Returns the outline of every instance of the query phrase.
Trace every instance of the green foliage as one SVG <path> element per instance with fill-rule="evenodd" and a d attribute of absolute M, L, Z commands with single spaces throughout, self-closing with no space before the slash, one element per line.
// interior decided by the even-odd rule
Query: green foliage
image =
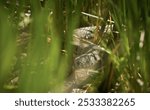
<path fill-rule="evenodd" d="M 0 7 L 0 90 L 3 91 L 4 91 L 3 87 L 4 87 L 5 82 L 7 79 L 9 75 L 9 73 L 13 65 L 14 56 L 16 51 L 15 36 L 16 35 L 12 33 L 16 32 L 13 30 L 11 25 L 7 18 L 8 17 L 7 12 L 8 11 L 4 11 L 6 10 Z"/>
<path fill-rule="evenodd" d="M 148 66 L 150 62 L 147 56 L 149 55 L 149 38 L 149 34 L 150 32 L 148 30 L 149 26 L 150 10 L 148 3 L 150 1 L 146 0 L 142 1 L 134 0 L 127 0 L 117 1 L 113 0 L 115 1 L 110 1 L 111 7 L 112 8 L 111 15 L 112 15 L 116 25 L 118 32 L 119 30 L 120 36 L 120 48 L 119 55 L 121 56 L 115 55 L 121 60 L 119 68 L 116 68 L 118 72 L 122 75 L 117 77 L 123 77 L 123 80 L 119 79 L 122 84 L 120 87 L 122 89 L 118 91 L 129 92 L 149 92 L 149 79 L 150 75 L 149 74 L 150 72 Z M 129 89 L 124 90 L 122 86 L 126 86 L 124 88 L 128 88 Z"/>
<path fill-rule="evenodd" d="M 45 7 L 41 7 L 40 1 L 24 2 L 26 1 L 16 1 L 14 4 L 10 1 L 5 6 L 5 1 L 2 5 L 3 8 L 6 8 L 6 10 L 1 10 L 1 20 L 0 24 L 1 42 L 1 54 L 0 59 L 1 57 L 0 88 L 0 92 L 12 92 L 11 88 L 14 89 L 13 92 L 60 92 L 64 89 L 61 88 L 67 75 L 67 71 L 69 71 L 71 61 L 72 47 L 70 42 L 72 41 L 72 34 L 73 30 L 78 22 L 78 15 L 80 7 L 80 3 L 69 1 L 65 1 L 55 0 L 53 1 L 46 1 Z M 21 29 L 19 29 L 18 35 L 13 34 L 11 25 L 17 26 L 13 29 L 17 32 L 18 28 L 19 21 L 15 23 L 7 18 L 12 18 L 15 16 L 10 15 L 11 11 L 9 8 L 13 9 L 14 13 L 19 13 L 22 11 L 31 10 L 32 16 L 31 15 L 32 23 L 29 25 L 25 25 L 26 19 L 23 15 L 24 22 L 21 25 Z M 16 74 L 19 75 L 19 81 L 17 81 L 17 88 L 12 84 L 8 83 L 7 79 L 9 80 L 10 76 L 13 79 L 15 73 Z M 62 49 L 67 51 L 67 55 L 61 53 Z M 29 34 L 26 36 L 21 37 L 20 33 Z M 16 39 L 15 35 L 20 37 L 17 37 L 19 44 L 16 44 Z M 76 11 L 76 15 L 72 15 L 72 11 Z M 20 4 L 17 9 L 15 3 Z M 15 17 L 20 17 L 20 13 Z M 16 45 L 20 45 L 17 48 L 16 52 Z M 18 60 L 13 61 L 13 58 L 15 58 Z M 22 10 L 21 4 L 24 8 Z M 65 12 L 68 14 L 64 15 L 64 13 Z M 26 43 L 24 39 L 28 41 Z M 12 65 L 15 62 L 17 64 Z M 66 30 L 65 35 L 63 34 Z M 12 79 L 11 82 L 14 83 Z"/>
<path fill-rule="evenodd" d="M 99 75 L 103 73 L 104 79 L 100 76 L 94 76 L 90 83 L 93 83 L 94 92 L 150 92 L 150 69 L 148 66 L 150 62 L 149 58 L 150 52 L 149 46 L 150 42 L 150 8 L 148 0 L 141 0 L 143 1 L 135 0 L 89 0 L 44 0 L 41 7 L 40 1 L 18 0 L 12 1 L 8 0 L 0 3 L 0 92 L 62 92 L 65 79 L 67 77 L 72 65 L 73 46 L 71 45 L 73 30 L 77 27 L 96 25 L 96 26 L 101 25 L 104 32 L 103 27 L 107 24 L 107 20 L 114 20 L 116 31 L 120 32 L 116 36 L 113 32 L 109 35 L 105 35 L 101 32 L 99 37 L 96 41 L 98 45 L 102 45 L 108 54 L 108 56 L 103 69 Z M 30 21 L 20 14 L 29 14 L 28 11 L 31 11 Z M 82 12 L 84 12 L 95 17 L 84 16 Z M 104 80 L 101 85 L 99 80 Z M 103 18 L 103 20 L 98 18 Z"/>

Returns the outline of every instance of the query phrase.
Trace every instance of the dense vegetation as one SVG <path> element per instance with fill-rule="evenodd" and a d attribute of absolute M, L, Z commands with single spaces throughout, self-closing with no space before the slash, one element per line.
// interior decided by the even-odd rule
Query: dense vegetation
<path fill-rule="evenodd" d="M 150 58 L 149 60 L 150 50 L 149 46 L 150 42 L 150 4 L 148 0 L 138 1 L 140 0 L 38 0 L 2 0 L 0 3 L 0 92 L 62 92 L 64 83 L 71 70 L 74 48 L 71 43 L 73 39 L 72 35 L 75 28 L 87 26 L 97 26 L 101 25 L 102 29 L 95 43 L 102 46 L 109 53 L 105 61 L 105 66 L 101 72 L 104 74 L 103 78 L 97 76 L 89 83 L 92 84 L 88 92 L 150 92 L 150 69 L 148 65 L 150 65 Z M 114 22 L 114 28 L 110 35 L 103 35 L 104 27 L 112 21 Z M 94 83 L 92 81 L 96 79 L 96 83 Z"/>

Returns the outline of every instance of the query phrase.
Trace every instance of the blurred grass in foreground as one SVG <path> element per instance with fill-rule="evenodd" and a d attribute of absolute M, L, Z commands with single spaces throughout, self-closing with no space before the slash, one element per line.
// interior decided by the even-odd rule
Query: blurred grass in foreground
<path fill-rule="evenodd" d="M 64 83 L 64 79 L 68 75 L 66 74 L 69 68 L 69 63 L 71 63 L 71 57 L 67 57 L 72 55 L 71 54 L 71 50 L 72 50 L 70 42 L 72 39 L 72 32 L 75 27 L 77 18 L 77 16 L 70 15 L 72 10 L 69 11 L 70 8 L 72 8 L 70 1 L 62 1 L 56 0 L 54 1 L 49 1 L 44 8 L 39 10 L 39 7 L 37 7 L 39 2 L 35 3 L 35 2 L 31 3 L 31 8 L 33 15 L 33 21 L 31 27 L 32 36 L 31 41 L 29 45 L 28 52 L 28 56 L 25 64 L 23 68 L 23 72 L 21 75 L 20 84 L 20 88 L 18 89 L 22 92 L 53 92 L 60 92 L 63 90 L 62 87 Z M 49 31 L 46 35 L 45 33 L 45 25 L 47 25 L 50 29 L 50 45 L 47 44 L 47 39 Z M 49 15 L 49 8 L 52 13 L 49 23 L 49 25 L 47 19 Z M 67 55 L 63 54 L 60 50 L 65 50 L 67 51 Z M 66 16 L 64 16 L 64 4 L 66 7 Z M 65 26 L 69 27 L 65 34 L 64 35 L 64 30 L 66 30 Z M 64 19 L 66 19 L 66 23 L 65 25 Z M 77 10 L 77 7 L 74 9 Z M 79 9 L 79 4 L 78 7 Z"/>
<path fill-rule="evenodd" d="M 107 0 L 109 1 L 100 0 L 47 0 L 44 7 L 41 7 L 39 0 L 30 2 L 23 0 L 18 1 L 19 5 L 16 8 L 16 4 L 12 2 L 7 6 L 4 4 L 7 2 L 1 2 L 0 5 L 0 92 L 61 92 L 62 90 L 63 84 L 71 65 L 72 61 L 72 56 L 73 48 L 70 42 L 72 41 L 72 32 L 79 22 L 80 24 L 79 26 L 95 25 L 104 24 L 97 20 L 93 20 L 93 18 L 83 17 L 83 19 L 78 19 L 82 17 L 81 16 L 80 10 L 101 17 L 108 18 L 108 10 L 110 15 L 115 22 L 116 29 L 119 33 L 116 41 L 115 36 L 111 35 L 112 44 L 105 48 L 109 50 L 111 54 L 109 55 L 108 64 L 104 69 L 105 77 L 105 83 L 102 88 L 101 87 L 99 92 L 150 92 L 150 67 L 149 69 L 150 61 L 149 57 L 150 53 L 150 47 L 149 49 L 150 40 L 150 8 L 148 0 L 124 0 L 120 1 L 114 0 Z M 32 22 L 24 31 L 28 31 L 28 43 L 22 46 L 16 46 L 19 44 L 15 41 L 20 38 L 20 32 L 18 32 L 18 26 L 20 17 L 20 13 L 27 10 L 31 10 L 31 16 Z M 11 86 L 7 84 L 11 77 L 15 77 L 14 73 L 18 75 L 19 73 L 19 81 L 17 87 Z M 64 53 L 61 51 L 63 50 L 67 51 Z"/>
<path fill-rule="evenodd" d="M 0 90 L 3 91 L 3 87 L 5 83 L 6 80 L 8 79 L 9 73 L 10 72 L 13 65 L 13 59 L 16 51 L 15 34 L 12 33 L 16 32 L 12 29 L 11 22 L 7 20 L 8 15 L 4 10 L 4 9 L 0 7 Z"/>
<path fill-rule="evenodd" d="M 25 47 L 23 46 L 17 47 L 16 41 L 16 32 L 12 32 L 12 28 L 14 28 L 10 26 L 13 25 L 13 21 L 8 21 L 8 17 L 15 17 L 10 15 L 9 8 L 14 8 L 16 7 L 8 7 L 8 10 L 2 2 L 1 7 L 5 8 L 4 10 L 0 10 L 1 11 L 0 32 L 1 37 L 0 38 L 1 46 L 0 59 L 1 57 L 0 88 L 0 92 L 14 92 L 60 92 L 63 90 L 62 87 L 67 74 L 66 74 L 70 67 L 71 61 L 72 47 L 70 42 L 72 41 L 72 33 L 78 21 L 79 16 L 80 2 L 66 1 L 54 0 L 52 1 L 47 1 L 44 8 L 40 6 L 40 1 L 33 1 L 29 4 L 31 4 L 32 17 L 31 15 L 32 23 L 26 30 L 29 34 L 27 36 L 29 40 Z M 19 71 L 19 81 L 18 87 L 12 87 L 5 84 L 9 78 L 13 71 Z M 18 9 L 11 13 L 18 13 L 22 8 L 22 7 L 26 7 L 27 4 L 20 4 L 24 6 L 17 7 Z M 68 52 L 65 54 L 63 54 L 62 50 L 66 50 Z M 23 39 L 19 36 L 19 32 L 17 32 L 18 35 L 18 39 Z M 72 13 L 73 9 L 76 13 L 74 16 Z M 26 3 L 28 2 L 22 1 L 17 3 Z M 17 64 L 12 65 L 14 61 Z M 13 58 L 17 59 L 13 61 Z M 28 5 L 27 9 L 30 8 Z M 18 14 L 18 19 L 20 15 Z M 20 22 L 18 21 L 16 25 Z M 15 30 L 17 31 L 17 26 Z M 15 56 L 16 52 L 18 54 Z M 63 13 L 66 12 L 66 15 Z M 24 41 L 20 41 L 21 43 Z M 49 14 L 52 13 L 52 15 Z M 17 48 L 17 52 L 16 49 Z"/>

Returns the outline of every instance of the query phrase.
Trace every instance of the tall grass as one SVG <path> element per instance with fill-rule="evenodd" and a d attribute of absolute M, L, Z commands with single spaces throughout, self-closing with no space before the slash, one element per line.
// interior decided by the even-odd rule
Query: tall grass
<path fill-rule="evenodd" d="M 2 8 L 4 7 L 0 7 L 0 90 L 3 91 L 3 87 L 5 83 L 5 81 L 7 81 L 9 75 L 8 73 L 10 72 L 13 65 L 13 60 L 16 50 L 15 38 L 15 34 L 12 34 L 15 32 L 12 28 L 10 20 L 9 22 L 7 18 L 8 17 L 8 13 Z"/>
<path fill-rule="evenodd" d="M 149 58 L 148 60 L 149 50 L 149 34 L 150 32 L 148 31 L 150 23 L 150 12 L 149 1 L 147 0 L 140 1 L 136 0 L 131 0 L 133 1 L 127 0 L 117 1 L 113 0 L 115 1 L 110 1 L 111 7 L 111 14 L 115 22 L 116 27 L 119 32 L 120 42 L 120 46 L 118 52 L 114 55 L 118 58 L 119 62 L 119 66 L 115 67 L 117 77 L 121 85 L 119 86 L 117 91 L 122 92 L 149 92 L 150 74 L 149 68 L 148 66 L 150 62 Z"/>
<path fill-rule="evenodd" d="M 27 43 L 18 47 L 16 45 L 16 37 L 17 35 L 12 32 L 12 27 L 10 26 L 15 23 L 10 19 L 8 21 L 8 17 L 14 18 L 8 12 L 9 8 L 14 9 L 16 5 L 9 7 L 8 5 L 8 10 L 1 10 L 1 23 L 0 27 L 1 33 L 1 66 L 1 72 L 0 76 L 1 80 L 0 91 L 3 92 L 13 92 L 29 92 L 60 92 L 64 89 L 61 89 L 70 67 L 71 62 L 72 46 L 70 42 L 72 41 L 72 33 L 78 21 L 79 16 L 80 2 L 66 1 L 55 0 L 53 1 L 46 1 L 45 7 L 41 7 L 40 1 L 33 1 L 29 4 L 24 1 L 19 2 L 19 7 L 13 12 L 20 13 L 20 10 L 24 11 L 31 7 L 31 13 L 32 13 L 31 17 L 32 21 L 31 25 L 27 26 L 26 30 L 28 34 L 27 38 L 21 37 L 18 31 L 18 39 L 22 39 L 19 42 L 24 43 L 23 39 L 27 39 Z M 19 70 L 19 81 L 17 81 L 17 87 L 9 86 L 7 79 L 13 76 L 8 76 L 18 72 Z M 68 52 L 63 54 L 62 50 L 66 50 Z M 17 24 L 20 22 L 16 22 L 16 26 L 14 30 L 17 29 Z M 3 8 L 6 6 L 2 3 L 1 6 Z M 16 57 L 16 62 L 12 59 Z M 75 11 L 76 14 L 71 13 Z M 14 4 L 11 1 L 10 4 Z M 17 64 L 12 65 L 15 62 Z M 24 9 L 21 8 L 28 7 Z M 20 14 L 18 15 L 18 19 Z M 23 31 L 25 30 L 20 30 Z M 16 50 L 17 47 L 17 52 Z"/>
<path fill-rule="evenodd" d="M 62 92 L 64 82 L 71 68 L 72 62 L 73 46 L 71 45 L 73 30 L 77 27 L 97 25 L 102 25 L 102 29 L 107 24 L 106 20 L 114 20 L 116 30 L 120 33 L 116 35 L 113 33 L 106 38 L 101 32 L 99 40 L 103 40 L 107 44 L 102 44 L 110 53 L 108 56 L 108 60 L 103 71 L 105 75 L 103 83 L 99 87 L 99 92 L 150 92 L 150 70 L 148 66 L 150 63 L 149 56 L 150 52 L 149 47 L 150 40 L 149 36 L 150 34 L 149 30 L 150 26 L 150 4 L 148 0 L 144 0 L 140 1 L 136 0 L 123 0 L 119 1 L 115 0 L 106 0 L 108 1 L 100 0 L 45 0 L 45 5 L 42 7 L 40 1 L 29 1 L 21 0 L 13 2 L 8 0 L 9 2 L 4 1 L 0 3 L 0 92 Z M 20 17 L 20 14 L 29 10 L 31 13 L 31 23 L 28 25 L 21 28 L 17 26 L 24 17 Z M 81 11 L 99 17 L 103 17 L 103 20 L 83 15 Z"/>
<path fill-rule="evenodd" d="M 39 10 L 39 6 L 38 8 L 37 5 L 39 2 L 35 3 L 35 2 L 31 3 L 31 8 L 33 15 L 33 21 L 31 26 L 31 30 L 32 36 L 30 44 L 29 43 L 28 56 L 26 62 L 23 68 L 23 73 L 21 74 L 20 85 L 19 91 L 24 92 L 55 92 L 60 92 L 63 90 L 62 87 L 64 83 L 64 79 L 68 75 L 66 74 L 69 68 L 69 64 L 71 63 L 71 59 L 72 47 L 70 41 L 71 43 L 72 37 L 72 32 L 75 27 L 76 23 L 75 19 L 79 18 L 75 15 L 72 15 L 72 9 L 69 8 L 73 8 L 71 1 L 66 1 L 68 2 L 57 0 L 54 1 L 49 1 L 44 5 L 47 5 L 43 8 Z M 50 33 L 50 42 L 49 46 L 46 42 L 49 34 Z M 78 13 L 79 4 L 78 7 L 78 9 L 76 4 L 74 11 L 75 9 Z M 61 51 L 66 49 L 67 53 L 63 54 Z M 48 16 L 50 16 L 49 20 L 50 20 L 48 25 L 48 19 L 47 21 Z M 50 27 L 50 31 L 46 29 L 46 27 Z M 52 15 L 48 14 L 50 10 Z M 46 30 L 48 31 L 46 35 L 45 33 Z M 64 12 L 66 12 L 66 16 L 65 17 Z M 66 18 L 66 23 L 65 21 Z"/>

